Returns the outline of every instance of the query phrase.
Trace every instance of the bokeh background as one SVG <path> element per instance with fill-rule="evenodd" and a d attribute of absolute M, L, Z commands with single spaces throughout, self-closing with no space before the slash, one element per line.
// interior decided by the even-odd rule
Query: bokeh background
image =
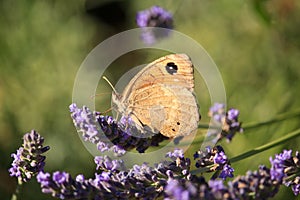
<path fill-rule="evenodd" d="M 281 113 L 291 112 L 300 107 L 299 99 L 300 55 L 300 2 L 296 0 L 209 0 L 196 0 L 184 1 L 178 0 L 156 1 L 115 1 L 95 0 L 63 1 L 55 0 L 43 1 L 33 0 L 27 1 L 8 0 L 0 2 L 0 108 L 0 199 L 9 199 L 16 186 L 16 179 L 9 177 L 8 169 L 12 160 L 10 154 L 20 147 L 22 135 L 34 128 L 45 138 L 45 143 L 52 148 L 47 154 L 45 170 L 52 172 L 58 170 L 68 171 L 74 176 L 81 173 L 88 177 L 93 177 L 95 167 L 92 157 L 82 144 L 71 121 L 68 108 L 72 100 L 72 91 L 76 73 L 87 54 L 100 42 L 113 35 L 132 28 L 136 28 L 135 19 L 136 12 L 154 5 L 159 5 L 173 13 L 175 29 L 193 38 L 205 48 L 217 65 L 222 75 L 226 89 L 228 106 L 240 109 L 240 119 L 243 123 L 267 120 Z M 274 124 L 245 131 L 245 133 L 237 135 L 231 143 L 222 142 L 225 152 L 232 157 L 276 139 L 299 127 L 299 117 Z M 270 166 L 268 158 L 286 148 L 299 149 L 300 138 L 298 138 L 234 164 L 235 174 L 244 174 L 248 170 L 255 170 L 261 163 Z M 166 53 L 153 50 L 142 50 L 124 55 L 113 63 L 115 71 L 109 71 L 108 75 L 114 84 L 119 76 L 133 66 L 151 61 L 150 55 Z M 22 199 L 54 199 L 48 195 L 42 194 L 38 184 L 33 180 L 24 185 Z M 110 89 L 106 84 L 105 88 L 96 92 L 105 93 L 94 98 L 101 110 L 110 105 Z M 197 95 L 201 107 L 202 123 L 208 122 L 207 112 L 211 103 L 207 95 Z M 282 187 L 276 199 L 296 199 L 291 190 Z M 194 151 L 189 151 L 190 157 Z"/>

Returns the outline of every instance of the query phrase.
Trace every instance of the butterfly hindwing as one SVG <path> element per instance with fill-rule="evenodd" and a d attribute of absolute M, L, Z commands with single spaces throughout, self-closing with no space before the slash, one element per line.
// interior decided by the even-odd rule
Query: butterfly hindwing
<path fill-rule="evenodd" d="M 194 89 L 194 84 L 193 65 L 189 57 L 184 54 L 171 54 L 156 60 L 148 65 L 133 77 L 126 87 L 120 98 L 114 98 L 114 102 L 118 107 L 117 111 L 121 112 L 121 115 L 130 116 L 141 130 L 143 126 L 149 128 L 155 133 L 159 132 L 168 137 L 175 137 L 181 135 L 187 135 L 196 129 L 200 118 L 196 99 L 193 93 Z"/>
<path fill-rule="evenodd" d="M 164 135 L 168 137 L 172 137 L 177 136 L 184 135 L 188 134 L 197 129 L 199 118 L 198 106 L 197 105 L 196 100 L 193 94 L 185 88 L 178 86 L 172 86 L 168 87 L 164 86 L 156 85 L 155 86 L 147 87 L 143 88 L 142 90 L 135 93 L 135 100 L 131 101 L 128 105 L 130 108 L 132 116 L 136 116 L 139 120 L 139 122 L 152 128 L 154 133 L 158 131 Z"/>

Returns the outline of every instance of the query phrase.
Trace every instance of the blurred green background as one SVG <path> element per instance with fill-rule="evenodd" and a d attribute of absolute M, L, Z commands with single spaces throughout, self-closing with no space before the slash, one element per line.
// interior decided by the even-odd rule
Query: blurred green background
<path fill-rule="evenodd" d="M 117 33 L 136 27 L 135 20 L 136 12 L 154 5 L 160 5 L 174 14 L 175 29 L 195 39 L 206 49 L 217 65 L 222 75 L 226 89 L 228 106 L 240 109 L 240 119 L 244 123 L 269 119 L 279 113 L 290 112 L 300 107 L 299 99 L 300 55 L 300 2 L 296 0 L 228 0 L 152 1 L 105 1 L 101 0 L 63 1 L 24 1 L 9 0 L 0 2 L 0 53 L 0 155 L 0 199 L 9 199 L 16 186 L 16 180 L 8 175 L 7 171 L 12 160 L 10 156 L 21 144 L 22 135 L 34 128 L 45 138 L 45 144 L 50 146 L 51 150 L 47 154 L 45 171 L 65 170 L 74 176 L 79 173 L 83 173 L 88 177 L 93 177 L 94 170 L 93 158 L 83 146 L 72 124 L 68 108 L 71 102 L 73 85 L 77 70 L 88 53 L 100 42 Z M 280 137 L 299 127 L 299 117 L 275 124 L 250 130 L 236 136 L 231 144 L 222 143 L 228 156 L 232 157 Z M 287 143 L 232 165 L 236 175 L 243 174 L 248 170 L 255 170 L 261 164 L 269 165 L 268 157 L 286 148 L 299 149 L 300 138 L 297 138 Z M 150 61 L 145 50 L 125 55 L 114 63 L 122 72 L 128 70 L 127 66 L 133 66 Z M 22 199 L 53 199 L 48 195 L 42 194 L 38 184 L 33 180 L 24 185 Z M 198 95 L 203 123 L 208 121 L 206 114 L 210 105 L 208 95 Z M 295 199 L 290 189 L 283 186 L 276 199 Z M 110 95 L 103 95 L 95 98 L 98 105 L 109 106 Z M 114 84 L 118 78 L 110 76 Z M 105 92 L 110 92 L 110 88 L 106 86 Z M 193 155 L 192 150 L 188 155 Z"/>

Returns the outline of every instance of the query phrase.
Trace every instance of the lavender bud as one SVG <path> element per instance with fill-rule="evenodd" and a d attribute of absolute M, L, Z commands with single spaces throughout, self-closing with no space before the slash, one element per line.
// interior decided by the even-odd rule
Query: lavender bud
<path fill-rule="evenodd" d="M 137 13 L 136 18 L 136 22 L 139 27 L 144 28 L 143 32 L 141 36 L 142 40 L 147 44 L 151 44 L 155 43 L 157 39 L 166 37 L 170 34 L 169 33 L 168 29 L 172 29 L 173 27 L 173 19 L 172 14 L 162 8 L 158 6 L 154 6 L 146 10 L 143 10 Z M 146 27 L 158 27 L 165 28 L 165 30 L 160 28 L 158 32 L 154 29 L 146 29 Z"/>
<path fill-rule="evenodd" d="M 14 159 L 12 163 L 12 167 L 9 169 L 10 175 L 10 176 L 14 176 L 17 177 L 20 182 L 26 182 L 32 178 L 34 176 L 41 171 L 43 171 L 45 165 L 45 161 L 44 163 L 46 157 L 42 155 L 44 153 L 49 150 L 49 146 L 43 147 L 44 138 L 39 135 L 34 129 L 30 133 L 26 133 L 23 137 L 23 142 L 22 147 L 19 148 L 16 153 L 13 153 L 12 156 Z"/>
<path fill-rule="evenodd" d="M 215 143 L 225 137 L 229 143 L 237 132 L 243 132 L 243 130 L 241 126 L 241 122 L 238 121 L 239 111 L 239 110 L 232 108 L 225 112 L 225 104 L 215 103 L 210 109 L 208 115 L 208 116 L 212 118 L 213 120 L 211 125 L 214 126 L 218 127 L 222 127 L 221 133 L 218 129 L 210 129 L 210 132 L 207 134 L 211 137 L 212 137 Z"/>

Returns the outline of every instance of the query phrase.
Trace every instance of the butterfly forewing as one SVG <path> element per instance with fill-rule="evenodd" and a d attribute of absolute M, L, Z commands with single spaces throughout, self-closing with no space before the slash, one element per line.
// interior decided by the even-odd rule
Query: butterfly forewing
<path fill-rule="evenodd" d="M 137 74 L 135 76 L 128 84 L 123 93 L 123 98 L 128 99 L 132 92 L 140 88 L 149 87 L 147 86 L 156 84 L 171 85 L 179 85 L 193 91 L 194 86 L 193 65 L 191 61 L 187 55 L 183 54 L 173 54 L 160 58 L 149 64 Z M 177 68 L 176 72 L 172 73 L 170 69 L 171 67 L 167 63 L 173 63 Z"/>

